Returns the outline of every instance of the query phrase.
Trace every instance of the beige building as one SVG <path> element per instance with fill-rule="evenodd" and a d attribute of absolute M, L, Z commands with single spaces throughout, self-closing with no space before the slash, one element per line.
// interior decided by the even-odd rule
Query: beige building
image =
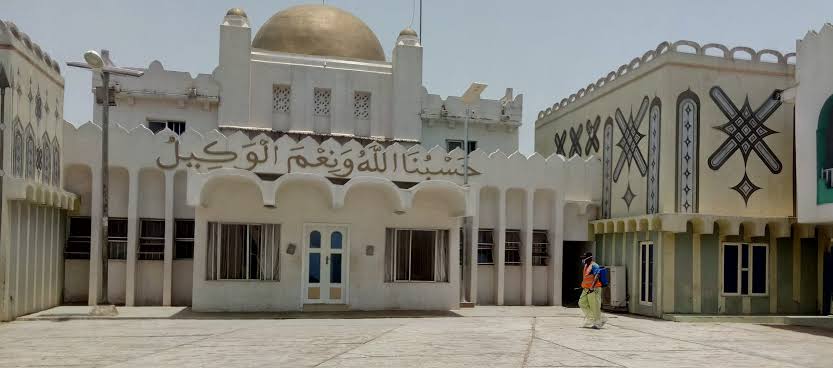
<path fill-rule="evenodd" d="M 783 96 L 783 92 L 795 84 L 795 54 L 683 41 L 665 42 L 538 114 L 536 125 L 536 151 L 542 154 L 578 155 L 602 160 L 602 176 L 593 181 L 602 188 L 601 217 L 590 224 L 600 264 L 626 267 L 630 312 L 657 316 L 677 313 L 750 314 L 814 313 L 822 309 L 820 253 L 825 249 L 812 227 L 795 225 L 794 154 L 794 103 Z"/>

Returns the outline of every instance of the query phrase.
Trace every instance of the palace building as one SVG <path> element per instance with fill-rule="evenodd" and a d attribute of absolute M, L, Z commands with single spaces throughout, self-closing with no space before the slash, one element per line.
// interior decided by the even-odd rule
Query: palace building
<path fill-rule="evenodd" d="M 616 269 L 606 302 L 634 313 L 659 317 L 677 314 L 829 314 L 833 286 L 833 150 L 833 75 L 828 67 L 833 55 L 833 26 L 806 35 L 793 53 L 681 41 L 665 42 L 536 115 L 534 154 L 518 153 L 524 99 L 508 87 L 499 100 L 433 95 L 423 84 L 423 47 L 418 33 L 408 27 L 400 32 L 389 54 L 368 25 L 348 12 L 327 5 L 301 5 L 279 11 L 254 33 L 243 9 L 229 9 L 219 24 L 219 63 L 210 75 L 168 70 L 159 61 L 131 69 L 144 73 L 140 77 L 111 76 L 107 102 L 100 75 L 91 76 L 94 121 L 76 126 L 62 119 L 64 83 L 58 64 L 11 21 L 0 22 L 0 321 L 64 304 L 147 306 L 189 306 L 196 311 L 445 310 L 482 305 L 568 305 L 578 298 L 579 254 L 593 250 L 600 264 Z M 103 105 L 109 106 L 108 198 L 104 198 L 101 154 Z M 114 65 L 107 50 L 100 51 L 106 65 Z"/>
<path fill-rule="evenodd" d="M 61 303 L 98 304 L 105 286 L 110 304 L 191 306 L 196 311 L 256 311 L 419 309 L 447 310 L 473 304 L 522 305 L 560 305 L 563 291 L 562 246 L 570 242 L 589 247 L 586 224 L 593 217 L 599 192 L 583 184 L 601 168 L 596 160 L 521 155 L 517 151 L 523 99 L 509 88 L 500 100 L 481 99 L 468 105 L 460 98 L 428 93 L 422 82 L 423 53 L 418 33 L 408 28 L 399 33 L 389 61 L 377 37 L 364 22 L 343 10 L 324 5 L 304 5 L 281 10 L 253 34 L 245 11 L 231 8 L 219 26 L 219 62 L 211 75 L 165 70 L 157 60 L 144 69 L 141 77 L 112 76 L 109 121 L 108 240 L 102 240 L 101 114 L 103 101 L 100 76 L 91 78 L 95 94 L 94 121 L 75 127 L 59 117 L 62 80 L 50 63 L 42 82 L 29 82 L 41 69 L 19 65 L 33 60 L 22 58 L 2 65 L 13 78 L 15 108 L 7 111 L 15 141 L 8 139 L 14 153 L 55 149 L 51 176 L 48 155 L 38 159 L 9 157 L 6 164 L 19 188 L 7 192 L 2 244 L 13 253 L 7 265 L 22 265 L 32 259 L 31 272 L 44 255 L 27 249 L 43 246 L 38 221 L 59 225 L 47 253 L 64 246 L 50 261 L 62 264 L 46 279 L 12 271 L 2 307 L 4 320 Z M 4 40 L 29 58 L 29 40 L 8 21 L 2 29 Z M 38 126 L 26 94 L 37 94 L 38 86 L 52 109 Z M 19 297 L 45 281 L 60 281 L 46 289 L 49 299 Z M 29 226 L 12 223 L 10 238 L 6 226 L 13 210 L 32 216 Z M 470 142 L 464 147 L 464 121 L 469 120 Z M 104 246 L 109 252 L 106 278 L 101 256 Z M 18 145 L 17 136 L 36 142 Z M 112 64 L 108 52 L 102 51 L 104 62 Z"/>

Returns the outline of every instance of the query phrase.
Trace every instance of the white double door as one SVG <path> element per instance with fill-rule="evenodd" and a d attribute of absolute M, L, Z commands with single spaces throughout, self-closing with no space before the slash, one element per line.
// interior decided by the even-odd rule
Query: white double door
<path fill-rule="evenodd" d="M 343 225 L 332 225 L 306 224 L 304 228 L 305 239 L 304 276 L 304 299 L 306 304 L 345 304 L 349 260 L 348 255 L 349 245 L 348 228 Z"/>

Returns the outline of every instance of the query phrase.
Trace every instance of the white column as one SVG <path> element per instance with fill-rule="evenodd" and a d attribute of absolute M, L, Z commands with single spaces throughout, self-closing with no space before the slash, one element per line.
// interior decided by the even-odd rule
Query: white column
<path fill-rule="evenodd" d="M 522 255 L 523 287 L 523 301 L 524 305 L 532 305 L 533 281 L 532 250 L 534 221 L 533 217 L 534 201 L 534 188 L 528 188 L 525 191 L 524 219 Z"/>
<path fill-rule="evenodd" d="M 462 219 L 459 218 L 455 219 L 455 224 L 450 231 L 448 248 L 449 252 L 447 259 L 450 267 L 448 267 L 449 272 L 448 276 L 450 284 L 458 287 L 459 292 L 456 306 L 459 307 L 460 297 L 462 297 L 462 288 L 463 284 L 462 280 L 461 267 L 451 267 L 451 265 L 459 265 L 460 263 L 459 255 L 460 239 L 460 232 L 462 223 Z"/>
<path fill-rule="evenodd" d="M 125 284 L 125 306 L 135 306 L 135 280 L 137 268 L 138 237 L 139 223 L 138 209 L 139 181 L 140 171 L 136 169 L 128 171 L 129 180 L 128 195 L 128 211 L 127 215 L 128 219 L 127 246 L 126 255 Z"/>
<path fill-rule="evenodd" d="M 496 305 L 504 305 L 505 259 L 505 243 L 506 221 L 506 193 L 504 188 L 498 188 L 497 192 L 498 210 L 498 222 L 496 232 L 496 239 L 493 257 L 496 272 L 495 279 L 495 297 Z"/>
<path fill-rule="evenodd" d="M 92 167 L 92 184 L 91 214 L 90 219 L 91 227 L 89 273 L 88 305 L 96 305 L 100 298 L 102 283 L 102 241 L 101 237 L 102 213 L 102 179 L 100 173 L 100 169 L 97 165 Z"/>
<path fill-rule="evenodd" d="M 552 223 L 550 233 L 550 245 L 548 251 L 550 257 L 549 264 L 549 304 L 555 306 L 562 306 L 562 300 L 563 257 L 564 219 L 564 209 L 565 203 L 562 191 L 556 191 L 554 196 L 552 212 Z"/>
<path fill-rule="evenodd" d="M 480 186 L 472 186 L 471 188 L 472 192 L 470 197 L 473 202 L 473 212 L 471 218 L 471 233 L 467 250 L 469 253 L 469 301 L 475 305 L 477 301 L 477 287 L 478 253 L 479 221 L 480 193 Z"/>
<path fill-rule="evenodd" d="M 172 274 L 174 220 L 173 218 L 174 200 L 173 195 L 175 170 L 165 171 L 165 212 L 165 239 L 164 254 L 163 277 L 163 306 L 171 306 Z"/>

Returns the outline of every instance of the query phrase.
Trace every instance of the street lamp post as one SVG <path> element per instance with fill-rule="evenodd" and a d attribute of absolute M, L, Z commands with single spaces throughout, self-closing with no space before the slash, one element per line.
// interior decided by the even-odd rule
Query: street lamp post
<path fill-rule="evenodd" d="M 102 134 L 101 157 L 102 202 L 102 221 L 100 225 L 101 230 L 102 258 L 102 294 L 101 301 L 95 304 L 109 305 L 108 290 L 108 271 L 109 249 L 108 233 L 109 221 L 108 191 L 109 169 L 109 120 L 110 94 L 109 82 L 111 74 L 123 76 L 136 77 L 142 76 L 145 72 L 117 67 L 110 62 L 108 50 L 102 50 L 104 57 L 96 51 L 91 50 L 84 53 L 84 62 L 67 62 L 68 66 L 91 70 L 93 73 L 97 73 L 102 79 L 103 98 L 102 105 Z"/>
<path fill-rule="evenodd" d="M 464 173 L 463 182 L 464 186 L 468 186 L 469 164 L 469 122 L 471 111 L 471 105 L 479 101 L 482 93 L 488 85 L 476 82 L 471 84 L 463 95 L 462 100 L 465 106 L 464 131 L 464 141 L 463 145 L 464 159 Z M 463 216 L 463 243 L 467 248 L 471 243 L 470 239 L 473 235 L 471 229 L 470 222 L 470 216 Z M 461 273 L 461 281 L 465 280 L 465 274 L 468 262 L 466 256 L 467 252 L 463 252 L 463 259 Z M 465 302 L 472 292 L 467 285 L 464 289 L 463 298 Z M 472 266 L 468 265 L 469 269 Z M 460 283 L 465 285 L 465 282 Z"/>

